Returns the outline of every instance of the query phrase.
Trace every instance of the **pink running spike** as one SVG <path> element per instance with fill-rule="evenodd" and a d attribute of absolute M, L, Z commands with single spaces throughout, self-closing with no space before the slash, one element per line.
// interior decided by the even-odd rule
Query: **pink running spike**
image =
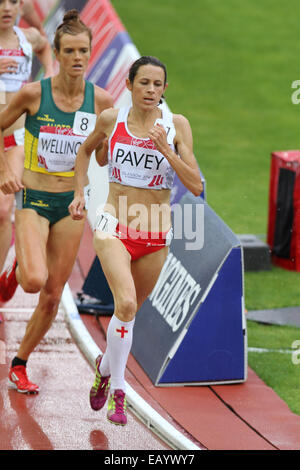
<path fill-rule="evenodd" d="M 95 371 L 96 372 L 94 384 L 90 390 L 90 404 L 92 409 L 96 411 L 100 410 L 104 405 L 107 399 L 110 386 L 110 376 L 101 376 L 100 370 L 100 366 L 103 356 L 99 355 L 96 359 L 95 364 L 96 364 Z"/>
<path fill-rule="evenodd" d="M 115 390 L 113 394 L 111 394 L 109 399 L 107 416 L 108 420 L 114 424 L 123 426 L 127 424 L 127 413 L 126 415 L 127 403 L 125 393 L 121 390 Z"/>

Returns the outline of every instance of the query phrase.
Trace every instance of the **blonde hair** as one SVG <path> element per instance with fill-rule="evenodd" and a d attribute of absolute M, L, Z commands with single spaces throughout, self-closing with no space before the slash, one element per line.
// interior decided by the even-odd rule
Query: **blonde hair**
<path fill-rule="evenodd" d="M 84 24 L 79 17 L 79 12 L 75 9 L 73 9 L 67 12 L 66 12 L 63 18 L 63 23 L 58 26 L 54 39 L 54 46 L 57 51 L 61 50 L 60 49 L 60 41 L 61 37 L 65 34 L 69 34 L 75 36 L 84 32 L 88 34 L 90 41 L 90 46 L 92 42 L 92 33 L 91 29 Z"/>

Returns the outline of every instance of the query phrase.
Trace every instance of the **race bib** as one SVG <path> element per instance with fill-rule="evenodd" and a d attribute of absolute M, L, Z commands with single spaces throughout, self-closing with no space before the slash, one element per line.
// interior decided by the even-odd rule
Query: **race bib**
<path fill-rule="evenodd" d="M 114 235 L 116 234 L 116 228 L 118 224 L 118 219 L 113 216 L 109 213 L 105 212 L 102 212 L 97 216 L 94 227 L 94 230 L 97 230 Z"/>
<path fill-rule="evenodd" d="M 85 136 L 77 135 L 73 132 L 73 129 L 48 126 L 42 126 L 40 129 L 38 144 L 38 166 L 43 168 L 50 172 L 69 172 L 74 170 L 76 157 L 80 146 L 85 140 Z"/>
<path fill-rule="evenodd" d="M 94 129 L 96 124 L 97 116 L 96 114 L 89 113 L 78 111 L 75 114 L 74 122 L 73 127 L 74 133 L 78 135 L 89 136 Z"/>

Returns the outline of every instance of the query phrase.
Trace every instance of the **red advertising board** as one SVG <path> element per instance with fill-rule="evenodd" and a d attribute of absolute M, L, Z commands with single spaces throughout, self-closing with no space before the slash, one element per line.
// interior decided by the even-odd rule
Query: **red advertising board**
<path fill-rule="evenodd" d="M 89 0 L 83 9 L 80 16 L 83 22 L 89 26 L 93 33 L 92 53 L 90 61 L 90 65 L 87 71 L 87 74 L 90 69 L 100 57 L 118 33 L 125 31 L 125 29 L 118 16 L 108 0 Z"/>

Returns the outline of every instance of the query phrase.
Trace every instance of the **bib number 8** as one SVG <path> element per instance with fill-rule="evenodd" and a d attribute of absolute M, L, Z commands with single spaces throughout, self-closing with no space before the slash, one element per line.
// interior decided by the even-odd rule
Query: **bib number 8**
<path fill-rule="evenodd" d="M 82 118 L 80 128 L 83 132 L 87 131 L 89 123 L 89 122 L 88 118 Z"/>
<path fill-rule="evenodd" d="M 77 111 L 75 114 L 75 117 L 73 126 L 73 130 L 75 134 L 79 135 L 88 136 L 94 130 L 96 122 L 97 117 L 96 114 L 89 113 Z"/>

